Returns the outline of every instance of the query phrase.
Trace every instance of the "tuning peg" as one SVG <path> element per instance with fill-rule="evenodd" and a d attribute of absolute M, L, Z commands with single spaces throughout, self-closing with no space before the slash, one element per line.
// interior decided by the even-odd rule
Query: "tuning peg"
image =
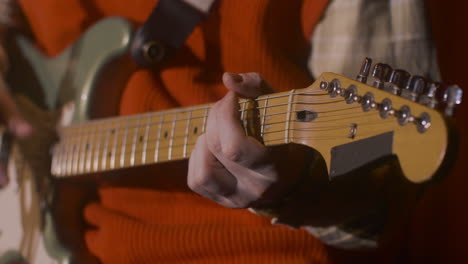
<path fill-rule="evenodd" d="M 424 77 L 415 75 L 416 76 L 411 76 L 407 83 L 407 84 L 404 89 L 401 90 L 401 96 L 408 99 L 412 101 L 416 101 L 419 96 L 419 95 L 423 93 L 427 83 L 426 79 Z"/>
<path fill-rule="evenodd" d="M 362 83 L 367 83 L 367 79 L 369 75 L 372 64 L 372 59 L 367 57 L 366 57 L 363 62 L 361 68 L 357 77 L 356 80 Z"/>
<path fill-rule="evenodd" d="M 391 74 L 389 79 L 390 85 L 384 87 L 384 90 L 396 95 L 400 94 L 401 89 L 404 87 L 411 75 L 409 73 L 405 71 L 400 69 L 395 69 L 397 70 L 393 70 Z"/>
<path fill-rule="evenodd" d="M 460 105 L 462 101 L 463 93 L 462 89 L 458 86 L 457 85 L 448 86 L 443 95 L 443 100 L 446 104 L 445 113 L 445 115 L 449 116 L 453 116 L 455 108 L 459 105 Z"/>
<path fill-rule="evenodd" d="M 389 81 L 390 75 L 393 69 L 387 64 L 379 63 L 374 66 L 372 73 L 372 78 L 373 76 L 374 80 L 373 86 L 377 88 L 382 89 L 384 88 L 384 83 Z"/>
<path fill-rule="evenodd" d="M 431 82 L 427 84 L 426 89 L 423 94 L 420 95 L 419 99 L 419 103 L 425 105 L 434 109 L 438 106 L 438 101 L 436 97 L 437 92 L 439 89 L 441 85 L 439 82 Z"/>

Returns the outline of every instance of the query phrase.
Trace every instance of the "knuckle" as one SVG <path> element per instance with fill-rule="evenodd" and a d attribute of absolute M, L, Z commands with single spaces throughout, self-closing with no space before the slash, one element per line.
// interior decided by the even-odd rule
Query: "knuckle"
<path fill-rule="evenodd" d="M 230 142 L 230 143 L 225 145 L 222 149 L 222 155 L 229 160 L 237 163 L 243 160 L 243 153 L 241 148 L 236 144 L 234 142 Z"/>
<path fill-rule="evenodd" d="M 187 183 L 190 189 L 191 189 L 196 192 L 204 188 L 209 183 L 210 179 L 210 177 L 206 175 L 195 174 L 191 174 L 188 178 Z"/>

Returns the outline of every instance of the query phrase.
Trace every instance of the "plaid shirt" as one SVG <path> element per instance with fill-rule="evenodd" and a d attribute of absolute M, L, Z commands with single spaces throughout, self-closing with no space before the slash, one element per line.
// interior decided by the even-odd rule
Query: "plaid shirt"
<path fill-rule="evenodd" d="M 356 77 L 360 68 L 363 58 L 370 57 L 376 62 L 382 62 L 418 75 L 429 77 L 433 80 L 439 80 L 440 76 L 436 60 L 436 54 L 426 22 L 424 0 L 333 0 L 329 5 L 322 19 L 311 37 L 312 52 L 310 56 L 308 66 L 312 74 L 317 77 L 323 72 L 333 72 L 352 78 Z M 384 225 L 385 208 L 376 208 L 375 211 L 359 216 L 341 225 L 323 228 L 309 227 L 304 228 L 327 244 L 343 248 L 368 248 L 377 247 L 377 242 Z"/>

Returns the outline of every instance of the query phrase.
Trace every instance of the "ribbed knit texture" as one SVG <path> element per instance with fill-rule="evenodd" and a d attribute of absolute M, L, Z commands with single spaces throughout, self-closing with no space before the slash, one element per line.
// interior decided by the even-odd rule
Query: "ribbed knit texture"
<path fill-rule="evenodd" d="M 224 208 L 191 192 L 182 184 L 184 175 L 176 176 L 173 170 L 166 166 L 146 170 L 128 171 L 120 178 L 125 178 L 126 183 L 103 182 L 99 192 L 100 202 L 88 205 L 85 210 L 85 218 L 97 228 L 87 232 L 86 239 L 89 249 L 104 263 L 112 264 L 127 263 L 260 263 L 277 264 L 328 263 L 324 247 L 306 232 L 271 225 L 268 219 L 254 215 L 247 211 Z M 207 20 L 195 29 L 175 58 L 161 70 L 140 70 L 132 75 L 124 92 L 119 113 L 125 115 L 179 106 L 212 102 L 221 98 L 226 92 L 219 78 L 224 71 L 237 72 L 258 71 L 279 91 L 305 87 L 313 81 L 305 69 L 309 48 L 307 41 L 326 4 L 327 0 L 279 1 L 257 0 L 221 0 Z M 156 1 L 152 0 L 97 0 L 91 1 L 69 0 L 20 0 L 30 22 L 39 46 L 49 55 L 56 54 L 73 41 L 92 23 L 105 16 L 121 15 L 140 23 L 146 18 Z"/>

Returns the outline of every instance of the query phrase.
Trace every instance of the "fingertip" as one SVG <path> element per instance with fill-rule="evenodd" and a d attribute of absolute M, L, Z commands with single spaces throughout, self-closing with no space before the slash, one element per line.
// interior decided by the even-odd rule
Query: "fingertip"
<path fill-rule="evenodd" d="M 31 125 L 25 121 L 21 119 L 15 118 L 13 118 L 8 121 L 8 128 L 11 133 L 15 136 L 21 139 L 23 139 L 28 137 L 32 135 L 33 131 L 33 129 Z"/>
<path fill-rule="evenodd" d="M 244 77 L 240 74 L 229 72 L 225 72 L 222 77 L 223 81 L 225 84 L 229 83 L 238 84 L 242 83 L 244 81 Z"/>
<path fill-rule="evenodd" d="M 26 138 L 32 135 L 33 131 L 33 129 L 31 125 L 25 122 L 21 122 L 17 125 L 16 130 L 16 136 L 20 138 Z"/>
<path fill-rule="evenodd" d="M 270 86 L 263 78 L 259 73 L 253 72 L 239 74 L 227 72 L 223 74 L 223 82 L 226 87 L 230 90 L 235 92 L 242 97 L 251 98 L 255 98 L 261 95 L 273 92 Z"/>

